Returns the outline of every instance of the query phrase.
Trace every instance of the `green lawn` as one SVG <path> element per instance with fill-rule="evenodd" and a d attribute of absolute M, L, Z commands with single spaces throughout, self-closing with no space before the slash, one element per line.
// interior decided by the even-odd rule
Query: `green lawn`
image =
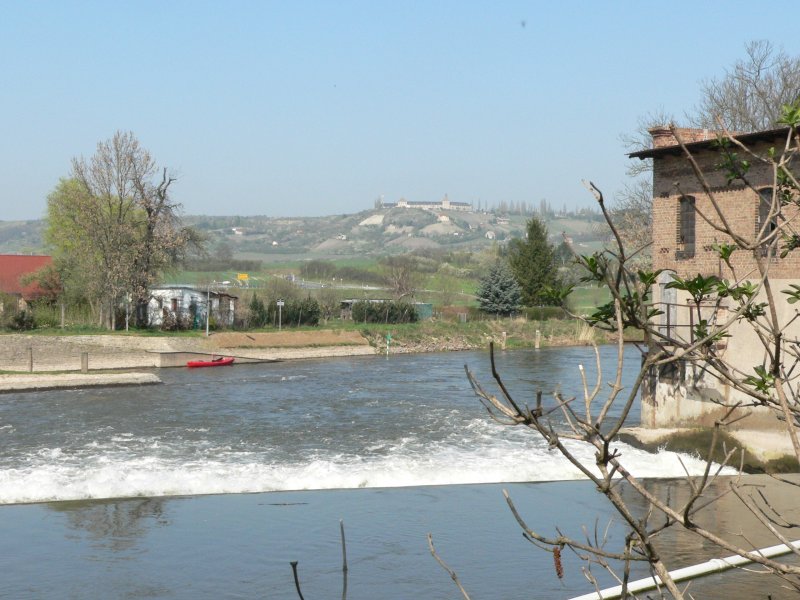
<path fill-rule="evenodd" d="M 572 311 L 578 314 L 587 314 L 593 312 L 596 307 L 605 304 L 611 300 L 610 292 L 605 288 L 589 287 L 576 287 L 573 291 L 569 298 L 569 305 Z"/>

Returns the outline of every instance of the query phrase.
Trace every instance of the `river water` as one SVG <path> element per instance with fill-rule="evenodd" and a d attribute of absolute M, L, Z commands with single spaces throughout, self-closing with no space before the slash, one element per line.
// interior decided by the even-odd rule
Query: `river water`
<path fill-rule="evenodd" d="M 491 380 L 485 351 L 315 360 L 196 370 L 162 370 L 163 386 L 15 394 L 0 397 L 0 558 L 4 564 L 0 598 L 297 598 L 288 562 L 298 559 L 305 598 L 341 596 L 339 519 L 345 519 L 350 567 L 348 598 L 456 598 L 458 591 L 428 553 L 425 533 L 431 532 L 440 552 L 458 571 L 474 598 L 561 598 L 588 591 L 577 561 L 565 557 L 566 579 L 555 578 L 550 557 L 525 543 L 502 498 L 500 488 L 507 488 L 535 526 L 552 533 L 556 523 L 575 534 L 612 514 L 578 473 L 531 432 L 494 423 L 474 395 L 464 375 L 464 363 L 484 381 Z M 584 364 L 591 383 L 595 373 L 593 350 L 585 347 L 499 353 L 498 366 L 520 402 L 532 402 L 537 388 L 576 396 L 582 389 L 576 365 Z M 627 466 L 640 477 L 673 478 L 685 473 L 677 456 L 666 451 L 654 455 L 620 444 Z M 604 382 L 611 380 L 616 358 L 614 347 L 603 347 Z M 628 348 L 628 386 L 637 364 L 635 348 Z M 704 463 L 683 455 L 685 467 L 698 474 Z M 704 553 L 700 546 L 685 554 L 682 546 L 675 551 L 685 561 Z M 576 450 L 591 463 L 591 451 Z"/>

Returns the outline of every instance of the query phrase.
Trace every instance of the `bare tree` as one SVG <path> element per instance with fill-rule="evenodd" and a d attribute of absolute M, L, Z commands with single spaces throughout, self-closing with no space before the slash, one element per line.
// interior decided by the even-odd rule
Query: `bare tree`
<path fill-rule="evenodd" d="M 776 127 L 781 117 L 781 107 L 792 104 L 800 98 L 800 58 L 787 55 L 783 49 L 774 47 L 768 40 L 750 41 L 745 47 L 746 57 L 738 61 L 720 79 L 714 78 L 703 81 L 701 89 L 702 98 L 690 121 L 697 127 L 716 129 L 720 119 L 731 131 L 748 132 Z"/>
<path fill-rule="evenodd" d="M 596 380 L 589 382 L 581 366 L 578 374 L 584 390 L 580 398 L 567 398 L 556 392 L 550 401 L 539 392 L 533 407 L 519 402 L 505 384 L 492 359 L 492 370 L 499 393 L 493 394 L 466 369 L 474 390 L 493 418 L 505 424 L 530 428 L 592 481 L 621 518 L 629 531 L 620 548 L 611 548 L 604 537 L 576 539 L 561 534 L 547 535 L 532 530 L 509 497 L 508 504 L 528 540 L 559 558 L 561 550 L 568 547 L 589 564 L 608 570 L 622 586 L 622 597 L 636 597 L 629 588 L 631 563 L 643 561 L 660 581 L 659 597 L 687 598 L 670 573 L 660 546 L 663 532 L 676 527 L 731 554 L 746 558 L 780 579 L 785 587 L 800 592 L 800 552 L 787 536 L 798 525 L 776 508 L 775 498 L 747 487 L 739 477 L 727 481 L 724 494 L 734 496 L 778 544 L 785 544 L 792 557 L 789 561 L 759 553 L 748 541 L 747 531 L 736 538 L 700 523 L 698 512 L 720 499 L 711 492 L 724 464 L 735 463 L 736 448 L 724 448 L 718 463 L 711 463 L 723 432 L 741 420 L 759 415 L 780 419 L 785 437 L 791 440 L 795 458 L 800 463 L 800 388 L 799 313 L 782 308 L 800 301 L 800 284 L 788 284 L 778 277 L 778 265 L 800 246 L 795 224 L 800 215 L 800 188 L 795 169 L 800 146 L 800 106 L 785 107 L 780 121 L 787 126 L 783 137 L 755 149 L 727 132 L 719 141 L 720 166 L 709 174 L 687 148 L 676 128 L 671 129 L 703 199 L 697 214 L 718 239 L 713 249 L 720 262 L 720 275 L 674 276 L 666 286 L 687 296 L 687 328 L 682 335 L 663 325 L 664 307 L 653 303 L 654 289 L 662 274 L 635 266 L 599 189 L 589 183 L 615 240 L 614 249 L 578 258 L 586 271 L 586 280 L 606 286 L 614 299 L 585 320 L 594 327 L 616 332 L 618 338 L 616 372 L 603 374 L 598 355 Z M 640 392 L 647 390 L 659 373 L 683 366 L 696 384 L 711 381 L 732 390 L 727 398 L 707 398 L 717 406 L 705 471 L 700 477 L 685 477 L 686 498 L 677 499 L 655 493 L 629 471 L 615 444 Z M 748 194 L 759 226 L 743 228 L 718 197 L 720 178 Z M 622 376 L 626 361 L 622 333 L 632 327 L 644 335 L 633 388 L 623 389 Z M 727 337 L 745 335 L 748 331 L 759 347 L 748 350 L 748 357 L 763 357 L 763 363 L 747 368 L 724 351 Z M 783 486 L 777 494 L 800 498 L 796 483 L 776 477 Z M 583 460 L 567 440 L 592 447 L 594 461 Z M 619 480 L 648 507 L 639 513 L 623 492 Z M 768 195 L 756 179 L 772 173 Z M 597 582 L 588 570 L 589 585 L 597 589 Z"/>
<path fill-rule="evenodd" d="M 651 264 L 652 256 L 652 214 L 653 190 L 649 178 L 639 177 L 625 184 L 622 190 L 615 194 L 613 206 L 610 213 L 623 243 L 627 249 L 627 253 L 638 266 L 646 267 Z M 604 223 L 605 232 L 609 232 L 608 226 Z"/>
<path fill-rule="evenodd" d="M 800 57 L 790 56 L 766 40 L 750 41 L 745 47 L 746 57 L 735 62 L 722 78 L 711 78 L 702 82 L 700 103 L 693 111 L 685 115 L 686 121 L 696 127 L 717 130 L 721 121 L 732 132 L 752 132 L 776 127 L 781 117 L 781 107 L 796 102 L 800 96 Z M 652 165 L 650 160 L 629 162 L 627 173 L 634 181 L 615 194 L 609 210 L 630 253 L 642 248 L 646 249 L 638 255 L 640 264 L 645 265 L 649 257 L 649 230 L 652 194 L 649 177 Z M 641 116 L 633 132 L 621 136 L 622 145 L 631 153 L 649 148 L 651 141 L 649 130 L 656 126 L 666 126 L 676 122 L 675 116 L 662 109 Z"/>
<path fill-rule="evenodd" d="M 174 178 L 168 175 L 166 169 L 159 170 L 148 151 L 142 147 L 132 132 L 117 132 L 111 139 L 98 143 L 96 153 L 87 161 L 84 157 L 72 159 L 72 180 L 62 182 L 49 199 L 49 239 L 57 248 L 62 258 L 61 264 L 73 266 L 72 273 L 90 282 L 89 287 L 94 295 L 104 298 L 105 314 L 110 327 L 114 328 L 114 311 L 123 296 L 131 295 L 137 308 L 137 325 L 146 325 L 149 288 L 158 274 L 175 263 L 189 244 L 198 239 L 190 229 L 181 227 L 178 217 L 179 205 L 171 201 L 169 191 Z"/>
<path fill-rule="evenodd" d="M 650 129 L 656 126 L 662 126 L 677 121 L 673 115 L 662 108 L 638 117 L 635 129 L 631 132 L 620 135 L 620 141 L 627 152 L 636 152 L 650 148 L 652 141 Z M 644 174 L 649 178 L 652 167 L 652 161 L 647 160 L 643 161 L 631 161 L 626 167 L 626 172 L 629 177 L 634 178 Z"/>
<path fill-rule="evenodd" d="M 417 263 L 414 257 L 406 256 L 388 256 L 381 261 L 384 277 L 387 284 L 391 289 L 398 300 L 409 296 L 413 296 L 418 286 L 420 275 L 417 269 Z"/>

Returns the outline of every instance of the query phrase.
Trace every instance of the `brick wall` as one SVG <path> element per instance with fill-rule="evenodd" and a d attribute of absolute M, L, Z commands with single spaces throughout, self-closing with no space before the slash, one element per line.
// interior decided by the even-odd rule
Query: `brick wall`
<path fill-rule="evenodd" d="M 675 130 L 685 144 L 714 139 L 717 137 L 717 132 L 706 129 L 682 128 L 675 128 Z M 672 130 L 667 126 L 652 128 L 648 130 L 652 137 L 653 141 L 653 147 L 658 148 L 678 145 L 678 142 Z"/>
<path fill-rule="evenodd" d="M 673 270 L 681 277 L 712 274 L 728 278 L 732 276 L 711 245 L 732 241 L 713 227 L 721 225 L 711 200 L 703 189 L 684 155 L 670 154 L 654 158 L 653 188 L 653 246 L 654 268 Z M 712 189 L 712 193 L 731 229 L 748 240 L 755 240 L 759 198 L 756 190 L 772 186 L 774 181 L 771 167 L 751 160 L 752 165 L 747 177 L 755 189 L 748 188 L 738 181 L 728 186 L 725 172 L 718 167 L 721 157 L 717 151 L 707 149 L 696 152 L 694 157 Z M 766 261 L 773 277 L 790 279 L 800 276 L 800 253 L 794 252 L 784 259 L 761 257 L 761 253 L 736 250 L 731 258 L 740 278 L 753 271 L 750 278 L 756 279 L 756 257 Z M 694 197 L 696 210 L 694 256 L 690 258 L 682 256 L 677 234 L 679 230 L 679 202 L 682 195 Z M 769 145 L 762 143 L 753 150 L 765 152 Z M 786 217 L 791 218 L 792 214 L 790 210 Z"/>
<path fill-rule="evenodd" d="M 787 340 L 800 337 L 800 321 L 795 320 L 795 307 L 782 300 L 780 292 L 800 280 L 800 251 L 795 251 L 784 259 L 766 256 L 760 251 L 736 250 L 732 256 L 735 274 L 721 261 L 713 245 L 732 241 L 713 227 L 721 224 L 711 201 L 682 152 L 670 152 L 664 135 L 659 142 L 654 131 L 654 146 L 666 149 L 654 156 L 653 187 L 653 268 L 673 271 L 682 279 L 700 274 L 757 281 L 759 277 L 758 262 L 768 268 L 777 305 L 773 307 L 779 323 L 789 324 L 783 329 Z M 711 425 L 737 401 L 748 403 L 747 397 L 707 374 L 703 365 L 679 362 L 669 367 L 675 372 L 653 370 L 645 383 L 642 400 L 642 424 L 651 427 L 665 427 Z M 711 192 L 730 228 L 737 234 L 750 241 L 756 237 L 760 190 L 775 185 L 771 167 L 750 158 L 749 187 L 738 181 L 728 185 L 726 172 L 719 167 L 722 158 L 717 150 L 707 147 L 693 150 L 693 155 L 711 188 Z M 770 357 L 750 323 L 736 323 L 727 332 L 731 335 L 718 344 L 717 353 L 740 373 L 752 373 L 755 366 L 769 363 Z M 658 304 L 666 301 L 671 307 L 655 319 L 669 337 L 689 339 L 692 320 L 688 318 L 690 302 L 687 292 L 665 289 L 670 277 L 665 272 L 653 290 L 653 301 Z M 680 198 L 692 195 L 695 205 L 694 256 L 688 257 L 682 254 L 679 240 Z M 747 408 L 752 414 L 734 427 L 772 431 L 784 431 L 771 409 L 761 407 Z M 752 148 L 756 153 L 765 153 L 771 145 L 780 146 L 783 140 L 755 142 Z M 783 216 L 787 219 L 798 219 L 797 209 L 784 207 Z M 721 323 L 729 317 L 724 303 L 716 317 Z M 697 140 L 680 132 L 682 139 L 688 143 Z M 757 301 L 766 299 L 762 292 Z"/>

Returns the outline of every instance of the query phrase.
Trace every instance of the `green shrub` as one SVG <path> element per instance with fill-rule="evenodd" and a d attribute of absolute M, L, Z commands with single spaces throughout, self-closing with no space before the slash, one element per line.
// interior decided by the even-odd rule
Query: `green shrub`
<path fill-rule="evenodd" d="M 250 317 L 249 322 L 251 327 L 263 327 L 269 323 L 269 313 L 263 301 L 256 296 L 254 293 L 249 305 Z"/>
<path fill-rule="evenodd" d="M 35 329 L 35 321 L 33 313 L 27 310 L 21 310 L 12 316 L 9 324 L 9 328 L 19 331 Z"/>
<path fill-rule="evenodd" d="M 309 296 L 302 300 L 296 300 L 287 302 L 283 312 L 283 323 L 288 326 L 303 326 L 301 325 L 315 326 L 319 324 L 321 313 L 320 305 L 316 299 Z"/>
<path fill-rule="evenodd" d="M 355 322 L 368 323 L 412 323 L 418 321 L 418 317 L 415 307 L 409 303 L 400 301 L 371 302 L 365 301 L 360 301 L 353 304 L 352 311 L 352 317 Z"/>

